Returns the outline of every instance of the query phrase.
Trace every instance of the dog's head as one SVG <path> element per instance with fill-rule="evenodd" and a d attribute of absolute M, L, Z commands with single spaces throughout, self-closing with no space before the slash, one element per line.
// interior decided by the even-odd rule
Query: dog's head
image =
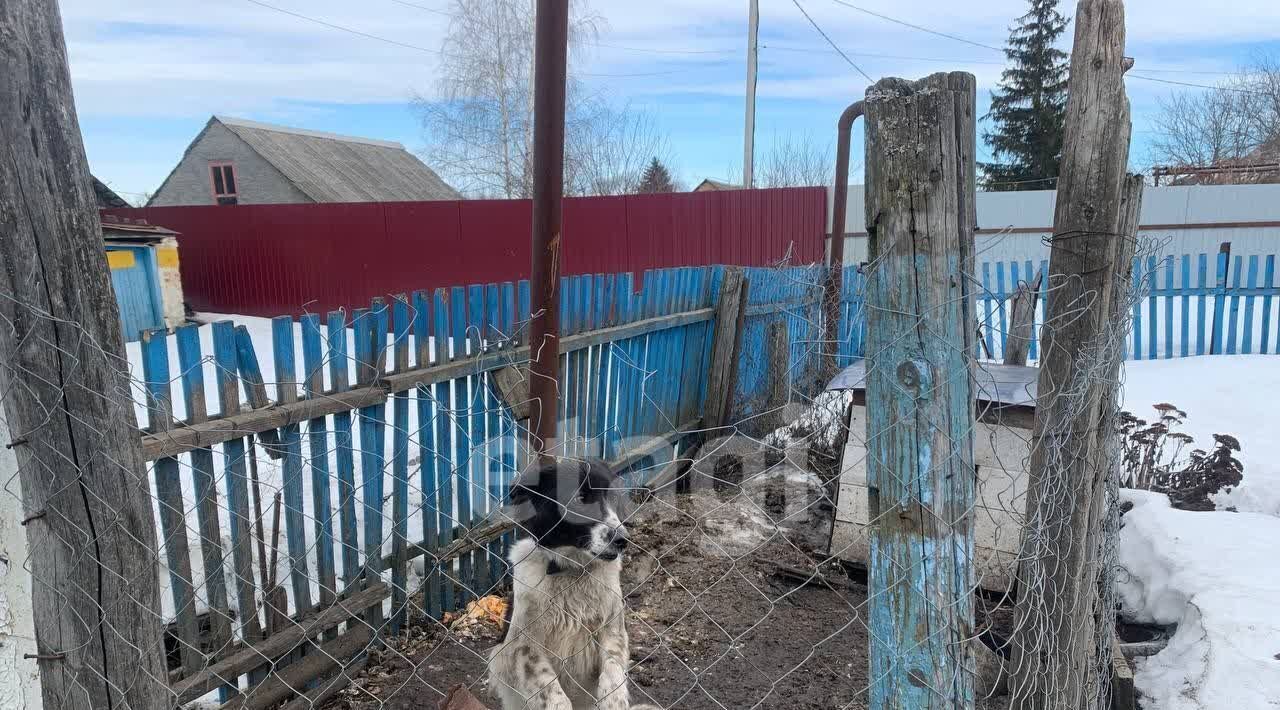
<path fill-rule="evenodd" d="M 583 566 L 599 561 L 611 561 L 619 558 L 628 545 L 628 534 L 623 522 L 627 514 L 627 499 L 620 479 L 599 459 L 544 464 L 522 475 L 512 487 L 511 496 L 517 527 L 542 547 Z"/>

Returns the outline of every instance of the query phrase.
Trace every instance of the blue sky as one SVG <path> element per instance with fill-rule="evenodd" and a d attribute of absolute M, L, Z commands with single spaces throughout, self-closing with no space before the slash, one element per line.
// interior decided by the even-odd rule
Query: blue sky
<path fill-rule="evenodd" d="M 408 103 L 410 95 L 432 95 L 437 49 L 447 29 L 449 0 L 259 0 L 269 5 L 399 43 L 394 44 L 340 31 L 246 0 L 211 3 L 200 0 L 61 1 L 80 122 L 92 171 L 130 200 L 157 187 L 210 115 L 218 113 L 320 130 L 400 141 L 414 151 L 424 147 L 420 126 Z M 1009 24 L 1026 9 L 1026 0 L 992 0 L 968 3 L 938 0 L 761 0 L 757 136 L 758 157 L 777 139 L 807 137 L 822 146 L 833 144 L 835 121 L 841 109 L 864 92 L 867 81 L 831 48 L 797 10 L 796 1 L 868 75 L 915 77 L 941 70 L 971 70 L 979 80 L 979 110 L 983 113 L 1004 61 L 1000 52 L 913 29 L 854 9 L 851 5 L 982 44 L 1003 47 Z M 649 111 L 669 137 L 675 175 L 688 184 L 741 169 L 747 0 L 593 0 L 591 8 L 606 21 L 598 43 L 577 59 L 572 69 L 590 75 L 586 82 L 612 99 Z M 1236 0 L 1207 4 L 1199 0 L 1130 0 L 1126 4 L 1129 54 L 1138 60 L 1128 84 L 1134 119 L 1133 162 L 1143 165 L 1151 139 L 1157 97 L 1196 89 L 1135 78 L 1139 76 L 1210 85 L 1261 51 L 1280 55 L 1280 4 L 1272 0 Z M 860 139 L 855 137 L 854 165 L 860 165 Z"/>

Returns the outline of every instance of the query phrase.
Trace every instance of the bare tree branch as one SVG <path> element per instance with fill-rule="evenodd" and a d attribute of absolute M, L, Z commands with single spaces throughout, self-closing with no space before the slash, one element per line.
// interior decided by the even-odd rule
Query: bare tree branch
<path fill-rule="evenodd" d="M 441 47 L 443 56 L 434 97 L 416 96 L 413 102 L 429 145 L 424 157 L 467 196 L 521 198 L 531 195 L 533 6 L 529 0 L 452 0 L 450 29 Z M 591 92 L 573 76 L 572 65 L 601 32 L 605 22 L 585 3 L 574 2 L 570 30 L 570 73 L 566 89 L 566 129 L 565 194 L 619 194 L 633 188 L 649 159 L 669 153 L 666 140 L 651 117 L 628 106 L 616 109 L 604 96 Z"/>

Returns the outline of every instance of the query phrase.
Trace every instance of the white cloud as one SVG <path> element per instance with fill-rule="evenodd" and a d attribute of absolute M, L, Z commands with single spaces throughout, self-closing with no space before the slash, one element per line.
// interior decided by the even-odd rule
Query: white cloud
<path fill-rule="evenodd" d="M 79 114 L 85 127 L 117 117 L 203 121 L 210 113 L 229 113 L 273 119 L 300 117 L 324 104 L 403 104 L 413 92 L 431 94 L 436 55 L 347 33 L 241 0 L 130 0 L 121 4 L 95 0 L 61 0 Z M 721 121 L 724 102 L 743 94 L 746 6 L 739 0 L 592 0 L 593 9 L 607 21 L 602 45 L 585 54 L 575 71 L 597 74 L 630 75 L 671 72 L 654 76 L 589 77 L 587 81 L 619 97 L 662 110 L 663 100 L 708 101 L 707 121 Z M 1244 45 L 1280 37 L 1280 4 L 1272 0 L 1231 0 L 1206 6 L 1201 0 L 1127 0 L 1129 53 L 1138 58 L 1138 70 L 1185 69 L 1220 71 L 1235 68 Z M 798 0 L 828 34 L 871 76 L 917 76 L 954 68 L 976 73 L 983 96 L 999 77 L 1001 53 L 917 31 L 825 0 Z M 758 91 L 761 102 L 839 103 L 861 95 L 867 82 L 830 49 L 789 0 L 762 2 L 761 40 L 764 45 Z M 447 17 L 387 0 L 260 0 L 280 8 L 426 50 L 437 48 L 447 29 Z M 1026 8 L 1026 0 L 993 0 L 981 3 L 950 0 L 847 0 L 853 4 L 985 44 L 1002 47 L 1010 25 Z M 1136 115 L 1174 87 L 1135 80 L 1129 82 Z M 1212 84 L 1215 75 L 1154 74 L 1165 78 Z M 697 127 L 668 122 L 678 152 L 682 130 L 697 135 Z M 169 151 L 157 152 L 155 173 L 162 177 L 172 159 Z M 448 8 L 448 0 L 412 0 L 427 7 Z M 790 130 L 788 125 L 760 125 L 759 130 Z M 689 50 L 727 53 L 686 55 L 670 53 Z M 785 52 L 783 47 L 817 50 L 813 52 Z M 638 52 L 618 47 L 636 47 L 663 52 Z M 1074 3 L 1063 0 L 1063 12 L 1072 12 Z"/>

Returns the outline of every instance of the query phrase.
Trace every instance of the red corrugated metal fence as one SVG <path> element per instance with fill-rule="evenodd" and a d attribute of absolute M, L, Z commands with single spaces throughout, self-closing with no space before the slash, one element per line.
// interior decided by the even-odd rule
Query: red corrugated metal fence
<path fill-rule="evenodd" d="M 530 203 L 525 200 L 470 200 L 466 201 L 171 207 L 103 210 L 121 217 L 138 218 L 178 231 L 184 296 L 194 310 L 253 315 L 295 314 L 366 305 L 373 296 L 461 284 L 527 279 L 530 263 Z M 567 199 L 564 206 L 563 274 L 634 272 L 663 267 L 726 264 L 761 266 L 776 264 L 789 255 L 792 264 L 812 263 L 824 257 L 825 189 L 816 187 Z"/>

